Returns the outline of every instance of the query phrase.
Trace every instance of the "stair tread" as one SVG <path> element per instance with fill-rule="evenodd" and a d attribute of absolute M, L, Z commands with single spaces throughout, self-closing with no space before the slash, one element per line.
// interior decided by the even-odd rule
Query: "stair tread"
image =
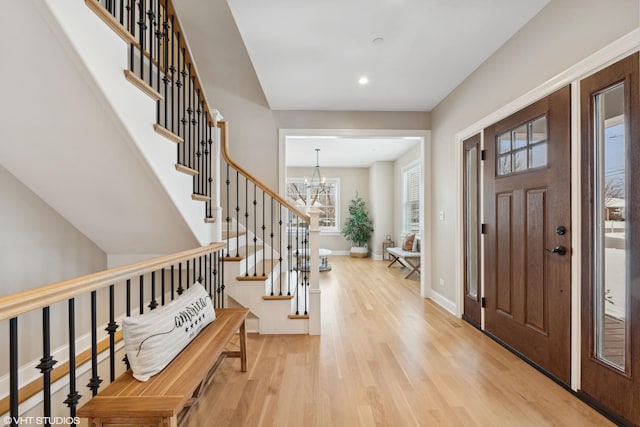
<path fill-rule="evenodd" d="M 255 272 L 249 272 L 248 275 L 244 275 L 236 276 L 236 279 L 240 281 L 263 281 L 269 278 L 271 274 L 274 269 L 279 263 L 279 261 L 275 259 L 263 259 L 262 261 L 258 262 L 256 266 L 255 271 L 257 275 L 253 275 Z M 263 267 L 264 269 L 264 276 L 263 273 Z"/>

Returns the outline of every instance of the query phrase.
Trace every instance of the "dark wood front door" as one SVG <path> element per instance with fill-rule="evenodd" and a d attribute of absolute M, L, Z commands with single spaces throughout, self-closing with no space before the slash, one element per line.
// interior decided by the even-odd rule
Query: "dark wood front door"
<path fill-rule="evenodd" d="M 570 116 L 570 88 L 566 87 L 484 130 L 484 142 L 486 153 L 484 165 L 485 255 L 485 331 L 565 384 L 570 382 L 571 283 Z"/>
<path fill-rule="evenodd" d="M 639 66 L 640 56 L 636 53 L 581 81 L 581 125 L 582 149 L 581 180 L 582 184 L 581 329 L 581 380 L 580 391 L 602 408 L 621 416 L 620 424 L 640 425 L 640 143 L 638 134 L 640 123 Z"/>

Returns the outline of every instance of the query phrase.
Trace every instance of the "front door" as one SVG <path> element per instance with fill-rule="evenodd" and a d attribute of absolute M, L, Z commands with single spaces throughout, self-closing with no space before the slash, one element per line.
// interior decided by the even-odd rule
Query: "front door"
<path fill-rule="evenodd" d="M 640 424 L 640 308 L 640 147 L 638 131 L 640 126 L 639 65 L 640 56 L 636 53 L 581 81 L 582 197 L 582 212 L 581 359 L 581 393 L 636 425 Z"/>
<path fill-rule="evenodd" d="M 570 134 L 570 87 L 567 86 L 507 118 L 485 129 L 484 195 L 485 229 L 485 331 L 563 383 L 570 384 L 571 261 Z"/>

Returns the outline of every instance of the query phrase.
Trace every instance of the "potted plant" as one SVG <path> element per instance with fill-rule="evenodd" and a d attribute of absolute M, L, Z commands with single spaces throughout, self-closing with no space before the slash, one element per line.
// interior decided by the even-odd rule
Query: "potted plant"
<path fill-rule="evenodd" d="M 342 233 L 348 241 L 352 241 L 351 254 L 352 257 L 368 257 L 368 248 L 367 244 L 373 232 L 372 221 L 368 214 L 364 200 L 356 192 L 356 197 L 351 200 L 348 210 L 350 215 L 342 229 Z"/>

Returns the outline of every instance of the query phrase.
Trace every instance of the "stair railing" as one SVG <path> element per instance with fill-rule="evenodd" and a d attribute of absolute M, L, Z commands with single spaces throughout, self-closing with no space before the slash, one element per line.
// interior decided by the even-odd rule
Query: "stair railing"
<path fill-rule="evenodd" d="M 252 242 L 247 241 L 244 247 L 245 273 L 265 277 L 267 265 L 264 261 L 260 272 L 255 257 L 253 266 L 249 265 L 249 250 L 257 251 L 259 240 L 268 251 L 272 264 L 278 262 L 288 273 L 286 280 L 270 275 L 270 288 L 267 297 L 299 295 L 303 302 L 296 312 L 300 315 L 308 315 L 307 292 L 309 285 L 309 263 L 305 260 L 310 257 L 309 232 L 310 216 L 300 210 L 255 177 L 229 157 L 226 122 L 216 123 L 217 111 L 210 108 L 197 73 L 194 60 L 171 0 L 85 0 L 86 4 L 93 10 L 126 41 L 130 44 L 129 70 L 124 71 L 127 77 L 157 101 L 155 130 L 177 144 L 177 169 L 194 177 L 193 199 L 206 201 L 205 222 L 215 221 L 214 209 L 212 160 L 214 160 L 213 143 L 215 127 L 221 128 L 221 153 L 226 163 L 219 172 L 222 177 L 226 174 L 225 185 L 219 197 L 226 200 L 224 223 L 222 227 L 228 241 L 234 236 L 236 243 L 236 254 L 226 253 L 225 259 L 240 257 L 241 228 L 252 234 Z M 296 291 L 298 286 L 305 291 Z"/>
<path fill-rule="evenodd" d="M 125 71 L 126 77 L 156 101 L 156 122 L 154 130 L 177 144 L 177 158 L 176 169 L 193 177 L 193 200 L 206 201 L 205 218 L 207 222 L 214 222 L 212 195 L 213 189 L 212 154 L 214 118 L 196 71 L 195 63 L 171 1 L 167 0 L 85 0 L 86 4 L 125 40 L 130 44 L 129 69 Z"/>
<path fill-rule="evenodd" d="M 97 394 L 103 381 L 99 374 L 99 365 L 106 366 L 100 372 L 108 372 L 109 382 L 114 381 L 118 373 L 129 368 L 125 355 L 124 363 L 117 360 L 116 353 L 123 353 L 122 335 L 119 330 L 122 317 L 148 312 L 171 301 L 196 282 L 200 283 L 208 292 L 215 308 L 222 307 L 225 300 L 223 242 L 99 272 L 6 296 L 0 298 L 0 320 L 2 333 L 8 332 L 4 353 L 0 357 L 8 360 L 9 371 L 0 371 L 0 382 L 9 377 L 8 395 L 0 397 L 0 414 L 14 426 L 30 421 L 21 417 L 20 405 L 39 393 L 43 395 L 43 409 L 41 421 L 52 420 L 52 384 L 58 381 L 68 384 L 65 403 L 69 409 L 69 417 L 64 419 L 67 424 L 77 424 L 76 409 L 82 396 Z M 85 388 L 76 385 L 82 375 L 82 371 L 89 370 L 91 376 Z M 42 351 L 38 355 L 37 342 L 42 343 Z M 29 362 L 41 356 L 38 364 Z M 34 326 L 41 322 L 41 332 Z M 19 330 L 21 324 L 25 326 L 24 331 Z"/>
<path fill-rule="evenodd" d="M 244 264 L 245 276 L 257 276 L 268 278 L 268 297 L 295 297 L 295 315 L 309 315 L 308 290 L 310 282 L 308 257 L 310 253 L 309 246 L 309 225 L 311 221 L 310 215 L 303 212 L 246 170 L 231 158 L 229 151 L 229 141 L 228 124 L 220 120 L 217 124 L 220 130 L 220 147 L 223 161 L 222 172 L 226 189 L 222 190 L 223 209 L 227 216 L 223 220 L 223 236 L 227 242 L 225 260 L 242 260 Z M 268 274 L 266 270 L 268 262 L 263 262 L 261 269 L 257 262 L 257 257 L 249 255 L 256 253 L 260 248 L 260 241 L 265 258 L 273 265 L 277 262 L 284 274 Z"/>

